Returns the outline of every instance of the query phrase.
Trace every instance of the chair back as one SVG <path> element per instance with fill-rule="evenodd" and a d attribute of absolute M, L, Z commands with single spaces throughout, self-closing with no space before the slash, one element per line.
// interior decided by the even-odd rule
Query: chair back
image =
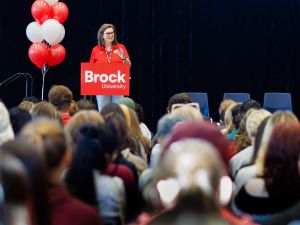
<path fill-rule="evenodd" d="M 200 109 L 201 112 L 204 117 L 210 117 L 209 115 L 209 111 L 208 98 L 207 93 L 199 92 L 187 92 L 187 94 L 191 97 L 193 102 L 195 102 L 199 103 Z"/>
<path fill-rule="evenodd" d="M 291 94 L 289 93 L 271 92 L 269 92 L 264 94 L 263 108 L 271 112 L 272 113 L 276 111 L 277 110 L 292 111 L 292 105 Z"/>
<path fill-rule="evenodd" d="M 224 93 L 223 98 L 224 99 L 231 99 L 235 101 L 235 102 L 239 102 L 243 103 L 249 100 L 250 100 L 250 93 Z"/>

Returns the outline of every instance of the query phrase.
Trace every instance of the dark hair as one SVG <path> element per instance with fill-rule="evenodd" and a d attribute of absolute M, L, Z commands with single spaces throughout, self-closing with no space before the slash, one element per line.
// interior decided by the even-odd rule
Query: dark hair
<path fill-rule="evenodd" d="M 144 122 L 145 116 L 144 110 L 143 108 L 139 103 L 135 102 L 135 111 L 137 115 L 138 119 L 140 123 L 143 122 Z"/>
<path fill-rule="evenodd" d="M 0 148 L 0 153 L 7 153 L 12 155 L 22 162 L 22 164 L 26 170 L 26 174 L 28 175 L 29 179 L 31 195 L 33 196 L 33 208 L 36 218 L 38 224 L 51 224 L 48 205 L 47 196 L 47 174 L 44 160 L 43 159 L 40 154 L 40 150 L 36 147 L 31 144 L 28 144 L 27 142 L 15 139 L 7 142 L 3 144 Z M 11 187 L 10 191 L 12 195 L 15 195 L 19 193 L 18 187 Z M 17 192 L 13 194 L 12 192 Z"/>
<path fill-rule="evenodd" d="M 27 122 L 31 121 L 32 117 L 30 113 L 27 111 L 23 109 L 16 107 L 9 109 L 9 114 L 12 127 L 15 135 L 17 135 L 22 128 Z"/>
<path fill-rule="evenodd" d="M 116 45 L 118 43 L 117 39 L 117 35 L 115 26 L 112 24 L 105 24 L 101 25 L 101 26 L 98 31 L 97 36 L 98 45 L 103 46 L 105 45 L 103 38 L 104 33 L 106 29 L 111 28 L 113 29 L 114 33 L 114 39 L 112 43 L 112 45 Z"/>
<path fill-rule="evenodd" d="M 84 110 L 96 110 L 97 107 L 96 106 L 91 100 L 81 99 L 76 102 L 78 108 L 78 112 L 80 110 L 86 109 Z"/>
<path fill-rule="evenodd" d="M 55 85 L 51 87 L 48 94 L 48 99 L 50 103 L 51 103 L 59 110 L 65 109 L 67 107 L 71 104 L 73 97 L 72 91 L 67 87 L 63 85 Z"/>
<path fill-rule="evenodd" d="M 173 104 L 181 103 L 185 104 L 193 102 L 192 101 L 191 97 L 186 93 L 179 93 L 174 95 L 169 99 L 168 104 L 167 111 L 170 112 Z"/>
<path fill-rule="evenodd" d="M 256 109 L 260 109 L 262 108 L 261 104 L 258 101 L 251 99 L 246 101 L 242 104 L 240 111 L 242 116 L 250 109 L 252 108 Z"/>
<path fill-rule="evenodd" d="M 263 120 L 260 124 L 257 129 L 257 132 L 254 143 L 254 150 L 251 161 L 250 162 L 251 166 L 252 165 L 255 163 L 257 156 L 261 143 L 265 127 L 269 118 L 271 117 L 269 116 L 264 119 Z"/>
<path fill-rule="evenodd" d="M 99 126 L 99 138 L 102 145 L 103 149 L 107 154 L 111 155 L 115 152 L 120 148 L 121 140 L 120 134 L 119 133 L 116 127 L 112 121 L 107 121 Z"/>
<path fill-rule="evenodd" d="M 132 144 L 131 141 L 132 140 L 129 134 L 129 129 L 124 118 L 118 113 L 114 112 L 110 113 L 103 117 L 107 123 L 109 123 L 113 124 L 117 131 L 120 138 L 120 140 L 119 145 L 117 150 L 120 151 L 128 147 L 130 148 L 131 144 Z"/>
<path fill-rule="evenodd" d="M 300 124 L 297 123 L 293 124 L 288 124 L 290 125 L 282 124 L 276 125 L 273 129 L 272 133 L 266 153 L 265 157 L 264 166 L 264 172 L 263 177 L 266 183 L 266 188 L 271 198 L 275 197 L 282 205 L 284 209 L 290 206 L 299 200 L 300 196 L 300 179 L 298 171 L 298 164 L 300 149 Z"/>
<path fill-rule="evenodd" d="M 105 154 L 99 141 L 99 128 L 94 125 L 85 125 L 80 128 L 79 134 L 79 139 L 76 144 L 75 149 L 73 153 L 73 158 L 65 179 L 68 188 L 72 194 L 80 199 L 85 202 L 97 208 L 97 201 L 95 184 L 93 170 L 102 171 L 106 170 L 107 164 Z"/>
<path fill-rule="evenodd" d="M 24 101 L 29 101 L 35 104 L 39 102 L 39 100 L 34 96 L 28 96 L 30 97 L 25 97 L 21 100 Z"/>
<path fill-rule="evenodd" d="M 241 116 L 240 112 L 242 105 L 240 104 L 238 104 L 231 109 L 232 117 L 232 121 L 234 125 L 235 128 L 238 129 L 239 129 L 240 124 L 241 120 Z"/>
<path fill-rule="evenodd" d="M 112 113 L 116 113 L 120 115 L 124 120 L 125 118 L 125 117 L 124 113 L 119 104 L 114 103 L 111 103 L 107 104 L 101 109 L 100 114 L 104 117 L 108 114 L 114 112 Z"/>

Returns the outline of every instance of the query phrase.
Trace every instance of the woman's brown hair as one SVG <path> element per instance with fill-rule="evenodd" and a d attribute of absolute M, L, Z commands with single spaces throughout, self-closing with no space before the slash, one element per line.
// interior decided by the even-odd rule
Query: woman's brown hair
<path fill-rule="evenodd" d="M 104 33 L 107 28 L 112 28 L 114 32 L 114 39 L 112 43 L 112 45 L 116 45 L 118 43 L 117 39 L 117 35 L 115 26 L 112 24 L 103 24 L 99 29 L 97 34 L 97 38 L 98 44 L 99 46 L 103 46 L 105 45 L 103 37 Z"/>

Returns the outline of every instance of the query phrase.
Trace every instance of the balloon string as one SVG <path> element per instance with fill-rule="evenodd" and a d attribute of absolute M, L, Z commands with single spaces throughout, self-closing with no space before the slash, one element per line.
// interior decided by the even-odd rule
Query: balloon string
<path fill-rule="evenodd" d="M 42 78 L 43 76 L 42 83 L 42 90 L 41 99 L 44 100 L 44 85 L 45 81 L 44 83 L 45 79 L 45 76 L 49 68 L 46 63 L 42 68 Z"/>

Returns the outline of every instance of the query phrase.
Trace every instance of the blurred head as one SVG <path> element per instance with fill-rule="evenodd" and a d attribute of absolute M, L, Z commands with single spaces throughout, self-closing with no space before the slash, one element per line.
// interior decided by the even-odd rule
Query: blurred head
<path fill-rule="evenodd" d="M 149 154 L 150 152 L 150 142 L 142 133 L 140 128 L 138 119 L 136 114 L 134 110 L 126 106 L 121 104 L 120 106 L 123 112 L 124 113 L 128 128 L 129 128 L 129 136 L 130 134 L 133 138 L 141 143 L 144 149 L 146 154 Z M 138 148 L 140 147 L 135 145 L 137 144 L 133 145 L 130 145 L 131 150 L 134 152 L 136 147 Z M 133 140 L 132 143 L 134 143 Z M 135 150 L 138 151 L 138 149 Z"/>
<path fill-rule="evenodd" d="M 223 123 L 225 121 L 224 119 L 227 108 L 232 104 L 236 102 L 231 99 L 223 99 L 221 103 L 220 102 L 219 111 L 220 119 Z"/>
<path fill-rule="evenodd" d="M 203 117 L 200 111 L 199 107 L 197 108 L 194 107 L 189 104 L 185 104 L 175 109 L 171 112 L 171 114 L 175 114 L 185 119 L 183 120 L 190 121 L 199 121 L 203 120 Z M 196 103 L 192 103 L 190 104 L 194 104 Z M 173 106 L 175 105 L 174 103 Z"/>
<path fill-rule="evenodd" d="M 70 116 L 72 116 L 78 111 L 78 107 L 76 102 L 74 101 L 76 100 L 72 100 L 70 106 L 69 112 Z"/>
<path fill-rule="evenodd" d="M 29 112 L 32 108 L 34 105 L 34 103 L 30 101 L 22 101 L 18 106 L 18 108 L 25 110 Z"/>
<path fill-rule="evenodd" d="M 30 97 L 26 97 L 21 100 L 24 101 L 28 101 L 33 103 L 34 104 L 38 103 L 40 101 L 34 96 L 28 96 Z"/>
<path fill-rule="evenodd" d="M 197 138 L 186 138 L 172 143 L 168 148 L 166 155 L 162 159 L 156 175 L 156 186 L 160 199 L 165 206 L 190 203 L 199 208 L 207 210 L 216 210 L 220 207 L 220 203 L 227 203 L 231 196 L 232 186 L 230 179 L 226 176 L 226 185 L 222 187 L 222 177 L 226 174 L 226 170 L 216 148 L 210 143 L 204 140 Z"/>
<path fill-rule="evenodd" d="M 68 165 L 62 165 L 63 160 L 67 150 L 66 141 L 63 128 L 56 122 L 52 120 L 46 119 L 41 119 L 30 122 L 21 130 L 20 137 L 32 144 L 40 148 L 42 152 L 40 153 L 45 159 L 47 167 L 49 171 L 55 170 L 59 167 L 63 166 L 64 168 Z"/>
<path fill-rule="evenodd" d="M 174 127 L 175 127 L 177 123 L 184 121 L 183 117 L 177 114 L 166 114 L 159 119 L 157 126 L 157 130 L 156 137 L 160 139 L 160 141 L 161 141 L 170 135 L 173 128 Z"/>
<path fill-rule="evenodd" d="M 258 101 L 251 99 L 246 101 L 242 104 L 241 111 L 242 118 L 243 116 L 248 110 L 252 108 L 256 109 L 260 109 L 262 108 L 261 104 Z"/>
<path fill-rule="evenodd" d="M 135 104 L 135 108 L 134 108 L 137 115 L 138 119 L 140 122 L 140 123 L 144 122 L 145 118 L 145 115 L 143 107 L 138 103 L 136 102 L 133 104 Z"/>
<path fill-rule="evenodd" d="M 80 99 L 80 100 L 76 102 L 78 108 L 78 112 L 80 110 L 96 110 L 97 108 L 95 104 L 90 100 L 82 99 Z"/>
<path fill-rule="evenodd" d="M 168 113 L 172 112 L 171 111 L 173 103 L 174 104 L 181 103 L 185 104 L 187 103 L 191 103 L 192 101 L 191 97 L 186 93 L 180 93 L 173 95 L 169 100 L 167 110 Z"/>
<path fill-rule="evenodd" d="M 134 100 L 128 97 L 124 97 L 119 100 L 118 104 L 121 104 L 125 105 L 130 108 L 134 110 L 135 110 L 135 104 Z"/>
<path fill-rule="evenodd" d="M 224 118 L 225 125 L 227 132 L 227 134 L 231 132 L 234 128 L 238 129 L 239 127 L 240 118 L 239 111 L 241 107 L 241 103 L 231 103 L 226 110 L 226 112 Z"/>
<path fill-rule="evenodd" d="M 275 111 L 277 112 L 273 113 L 268 121 L 264 130 L 260 146 L 255 164 L 257 169 L 257 175 L 263 175 L 265 156 L 266 150 L 269 143 L 272 132 L 275 125 L 279 124 L 283 124 L 290 125 L 299 122 L 297 117 L 291 112 L 285 111 Z"/>
<path fill-rule="evenodd" d="M 31 218 L 30 214 L 33 216 L 30 212 L 31 211 L 28 206 L 29 205 L 31 196 L 30 183 L 26 170 L 22 164 L 18 159 L 14 157 L 10 154 L 1 154 L 0 161 L 0 224 L 2 225 L 21 224 L 30 225 L 33 219 L 35 218 Z"/>
<path fill-rule="evenodd" d="M 113 103 L 109 103 L 105 105 L 101 110 L 100 114 L 104 117 L 108 114 L 111 113 L 118 113 L 121 117 L 125 119 L 125 117 L 124 113 L 119 104 Z"/>
<path fill-rule="evenodd" d="M 173 143 L 187 138 L 191 138 L 202 139 L 212 144 L 218 151 L 223 161 L 226 166 L 228 165 L 229 157 L 228 151 L 229 147 L 229 142 L 219 130 L 216 126 L 213 125 L 203 121 L 192 121 L 190 122 L 186 122 L 178 124 L 173 130 L 164 148 L 165 148 L 164 152 L 163 154 L 168 151 L 169 146 Z"/>
<path fill-rule="evenodd" d="M 246 120 L 246 130 L 251 140 L 254 140 L 257 134 L 257 130 L 261 122 L 267 117 L 271 115 L 271 113 L 263 109 L 250 109 L 251 111 L 248 116 Z"/>
<path fill-rule="evenodd" d="M 300 186 L 300 177 L 298 173 L 298 162 L 300 150 L 300 123 L 288 124 L 284 124 L 282 123 L 274 126 L 266 151 L 265 156 L 263 176 L 266 181 L 266 187 L 271 196 L 281 197 L 284 192 L 284 197 L 288 203 L 294 203 L 298 201 L 300 196 L 299 190 Z"/>
<path fill-rule="evenodd" d="M 65 179 L 67 185 L 72 194 L 78 198 L 91 205 L 95 207 L 98 205 L 96 196 L 94 176 L 94 170 L 96 174 L 101 171 L 105 171 L 107 164 L 105 153 L 99 140 L 100 133 L 99 128 L 95 125 L 83 125 L 79 131 L 79 135 L 73 154 L 72 161 L 68 169 Z"/>
<path fill-rule="evenodd" d="M 0 147 L 0 159 L 5 161 L 0 162 L 0 166 L 4 169 L 5 175 L 0 176 L 5 179 L 3 183 L 6 194 L 6 201 L 10 204 L 15 206 L 24 204 L 25 207 L 29 207 L 30 215 L 33 224 L 50 224 L 51 222 L 49 216 L 47 197 L 47 173 L 44 161 L 44 159 L 41 154 L 41 150 L 38 146 L 28 143 L 27 141 L 15 139 L 7 142 Z M 16 159 L 8 163 L 7 160 L 13 160 L 8 155 L 12 156 Z M 16 169 L 19 171 L 16 173 Z"/>
<path fill-rule="evenodd" d="M 14 138 L 14 133 L 12 128 L 10 119 L 8 111 L 4 103 L 0 102 L 0 145 L 5 142 Z"/>
<path fill-rule="evenodd" d="M 59 111 L 65 110 L 69 110 L 70 104 L 71 104 L 73 99 L 73 95 L 70 89 L 67 87 L 63 85 L 55 85 L 51 87 L 48 94 L 48 98 L 49 102 L 53 104 Z"/>
<path fill-rule="evenodd" d="M 104 117 L 107 124 L 108 123 L 113 124 L 113 125 L 116 129 L 118 133 L 118 137 L 120 138 L 120 143 L 117 150 L 120 151 L 130 146 L 131 141 L 131 137 L 129 133 L 129 129 L 125 120 L 119 113 L 118 113 L 113 112 L 108 114 Z"/>
<path fill-rule="evenodd" d="M 11 122 L 12 127 L 15 134 L 17 135 L 22 128 L 26 123 L 31 121 L 32 117 L 30 113 L 28 111 L 21 109 L 17 107 L 15 107 L 9 110 L 9 114 Z"/>
<path fill-rule="evenodd" d="M 30 111 L 30 113 L 32 117 L 32 119 L 45 118 L 52 119 L 61 122 L 61 119 L 60 114 L 57 110 L 54 105 L 48 102 L 44 101 L 42 102 L 40 102 L 34 105 L 33 107 Z"/>
<path fill-rule="evenodd" d="M 254 140 L 254 145 L 253 143 L 254 150 L 252 158 L 250 163 L 253 164 L 255 163 L 257 157 L 258 151 L 260 147 L 263 134 L 264 130 L 268 120 L 270 117 L 271 116 L 267 116 L 267 117 L 263 119 L 263 120 L 260 124 L 257 130 L 257 133 Z"/>
<path fill-rule="evenodd" d="M 69 148 L 74 149 L 79 133 L 78 133 L 81 126 L 85 125 L 86 124 L 91 124 L 98 125 L 104 122 L 103 117 L 95 110 L 82 110 L 78 112 L 68 121 L 68 122 L 64 127 L 68 145 Z"/>

